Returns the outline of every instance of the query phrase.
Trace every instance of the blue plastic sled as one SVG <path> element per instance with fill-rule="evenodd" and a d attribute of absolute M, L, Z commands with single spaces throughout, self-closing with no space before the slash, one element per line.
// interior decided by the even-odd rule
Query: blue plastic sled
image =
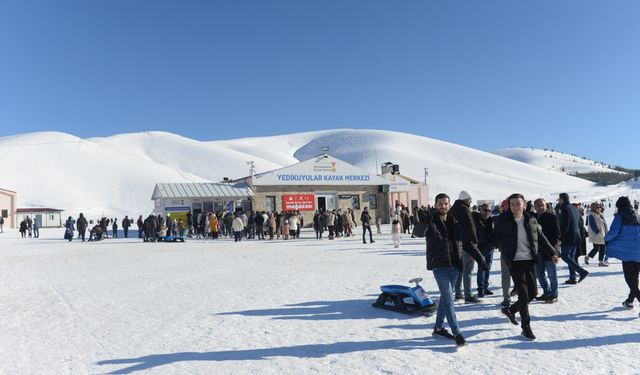
<path fill-rule="evenodd" d="M 380 287 L 382 292 L 379 296 L 376 302 L 372 304 L 375 307 L 399 312 L 412 315 L 417 314 L 425 316 L 431 316 L 438 306 L 418 283 L 424 279 L 420 278 L 413 278 L 408 283 L 415 283 L 415 287 L 411 287 L 400 285 L 385 285 Z"/>

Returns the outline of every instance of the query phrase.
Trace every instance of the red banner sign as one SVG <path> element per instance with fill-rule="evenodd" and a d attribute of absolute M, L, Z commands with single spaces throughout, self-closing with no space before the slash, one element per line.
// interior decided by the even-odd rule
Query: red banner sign
<path fill-rule="evenodd" d="M 283 197 L 283 206 L 285 211 L 291 211 L 295 210 L 304 211 L 314 211 L 316 206 L 315 203 L 315 194 L 284 194 Z"/>

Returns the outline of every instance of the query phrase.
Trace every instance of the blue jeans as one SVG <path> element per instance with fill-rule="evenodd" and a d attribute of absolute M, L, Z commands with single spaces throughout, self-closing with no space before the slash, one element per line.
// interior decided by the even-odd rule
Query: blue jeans
<path fill-rule="evenodd" d="M 536 264 L 536 271 L 538 280 L 544 294 L 557 298 L 558 296 L 558 288 L 557 269 L 556 264 L 552 261 L 544 261 L 540 255 Z M 549 281 L 547 283 L 547 278 L 544 272 L 548 275 Z"/>
<path fill-rule="evenodd" d="M 240 242 L 242 239 L 243 235 L 243 231 L 237 231 L 235 232 L 234 233 L 234 242 Z"/>
<path fill-rule="evenodd" d="M 576 273 L 581 275 L 588 271 L 579 266 L 575 259 L 576 249 L 577 251 L 577 245 L 561 245 L 561 256 L 563 260 L 568 266 L 571 280 L 576 280 Z"/>
<path fill-rule="evenodd" d="M 474 268 L 475 260 L 465 251 L 463 251 L 463 257 L 462 255 L 463 265 L 463 271 L 459 273 L 459 277 L 455 283 L 455 290 L 456 294 L 462 293 L 462 286 L 464 286 L 464 296 L 465 298 L 474 296 L 471 290 L 471 274 Z"/>
<path fill-rule="evenodd" d="M 482 253 L 485 259 L 488 266 L 488 270 L 483 270 L 482 267 L 479 267 L 477 273 L 477 282 L 478 292 L 483 291 L 488 289 L 489 285 L 489 279 L 493 258 L 494 253 L 494 249 L 490 249 L 483 252 Z"/>
<path fill-rule="evenodd" d="M 435 326 L 436 329 L 443 328 L 444 319 L 446 318 L 454 336 L 460 334 L 459 328 L 454 307 L 454 285 L 460 273 L 457 268 L 451 267 L 444 268 L 436 268 L 432 270 L 440 292 L 440 297 L 437 312 Z"/>

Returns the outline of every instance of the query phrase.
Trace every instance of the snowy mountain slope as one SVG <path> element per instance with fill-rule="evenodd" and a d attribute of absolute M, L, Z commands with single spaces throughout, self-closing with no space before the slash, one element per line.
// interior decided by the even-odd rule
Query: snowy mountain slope
<path fill-rule="evenodd" d="M 118 135 L 102 138 L 92 138 L 88 140 L 104 147 L 124 153 L 140 159 L 147 160 L 167 166 L 171 168 L 193 174 L 212 181 L 218 181 L 225 177 L 237 176 L 239 172 L 247 174 L 248 168 L 245 162 L 251 159 L 243 153 L 227 147 L 223 147 L 213 144 L 194 140 L 170 133 L 162 132 L 144 132 Z M 252 157 L 256 163 L 256 167 L 268 169 L 280 168 L 280 164 L 265 159 Z"/>
<path fill-rule="evenodd" d="M 67 134 L 52 132 L 45 132 L 0 138 L 0 152 L 2 156 L 0 167 L 0 184 L 18 192 L 18 207 L 51 207 L 64 209 L 74 213 L 83 211 L 91 215 L 127 213 L 131 214 L 146 213 L 152 209 L 150 198 L 152 190 L 156 181 L 207 181 L 203 178 L 148 160 L 136 159 L 88 140 L 84 140 Z"/>
<path fill-rule="evenodd" d="M 603 172 L 622 173 L 613 169 L 609 168 L 606 164 L 587 159 L 582 157 L 556 151 L 531 148 L 507 148 L 494 151 L 494 154 L 532 165 L 551 170 L 563 172 L 568 174 L 592 172 Z"/>
<path fill-rule="evenodd" d="M 254 160 L 258 173 L 286 166 L 319 154 L 322 147 L 329 147 L 330 154 L 371 172 L 378 171 L 381 163 L 389 161 L 399 164 L 403 174 L 422 180 L 424 175 L 424 168 L 428 168 L 431 195 L 444 191 L 455 198 L 461 189 L 467 190 L 477 199 L 500 199 L 516 190 L 532 197 L 566 191 L 579 193 L 595 186 L 591 182 L 466 147 L 424 137 L 391 131 L 338 129 L 274 136 L 203 142 L 164 132 L 146 132 L 85 139 L 62 133 L 50 132 L 34 133 L 0 138 L 0 151 L 4 156 L 0 169 L 0 186 L 19 192 L 19 207 L 40 206 L 52 206 L 66 209 L 70 214 L 91 209 L 97 213 L 134 215 L 149 212 L 152 208 L 150 197 L 155 182 L 221 181 L 223 177 L 238 178 L 249 174 L 248 160 Z"/>

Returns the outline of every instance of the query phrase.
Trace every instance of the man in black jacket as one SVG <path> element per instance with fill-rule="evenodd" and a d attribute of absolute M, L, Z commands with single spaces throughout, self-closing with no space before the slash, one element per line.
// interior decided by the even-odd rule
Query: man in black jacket
<path fill-rule="evenodd" d="M 366 239 L 365 235 L 368 229 L 369 232 L 370 242 L 370 243 L 374 243 L 375 242 L 373 239 L 371 229 L 371 216 L 368 211 L 368 207 L 364 207 L 363 211 L 360 218 L 362 222 L 363 230 L 363 243 L 366 244 Z"/>
<path fill-rule="evenodd" d="M 538 280 L 544 294 L 535 298 L 541 300 L 549 303 L 553 303 L 557 302 L 558 292 L 557 265 L 547 253 L 539 252 L 536 267 L 536 271 Z M 543 233 L 551 245 L 557 248 L 560 230 L 557 216 L 547 209 L 547 204 L 544 199 L 540 198 L 534 201 L 536 213 L 535 217 L 542 228 Z M 549 282 L 547 282 L 547 277 L 544 273 L 548 274 Z"/>
<path fill-rule="evenodd" d="M 537 287 L 534 270 L 539 251 L 544 252 L 556 263 L 558 259 L 553 248 L 544 235 L 540 226 L 532 215 L 525 211 L 526 202 L 522 194 L 515 194 L 509 196 L 510 210 L 501 214 L 495 222 L 494 229 L 491 236 L 492 242 L 499 246 L 508 266 L 516 289 L 518 293 L 518 301 L 509 307 L 502 308 L 502 313 L 507 316 L 511 324 L 518 325 L 514 313 L 519 312 L 521 317 L 522 335 L 529 340 L 534 340 L 535 336 L 531 329 L 528 305 L 537 293 Z"/>
<path fill-rule="evenodd" d="M 562 193 L 559 197 L 559 213 L 560 235 L 561 255 L 564 262 L 568 265 L 570 276 L 569 280 L 565 281 L 565 284 L 577 284 L 583 280 L 588 276 L 589 272 L 585 270 L 579 265 L 575 259 L 577 249 L 582 240 L 580 226 L 580 215 L 576 207 L 570 204 L 568 193 Z M 579 279 L 576 281 L 576 273 L 579 273 Z"/>
<path fill-rule="evenodd" d="M 464 190 L 459 193 L 459 199 L 455 201 L 449 212 L 461 225 L 463 246 L 465 250 L 462 258 L 463 268 L 455 287 L 456 299 L 464 299 L 466 303 L 477 303 L 482 301 L 473 295 L 471 287 L 471 274 L 474 268 L 474 259 L 469 255 L 472 248 L 477 249 L 478 240 L 477 237 L 475 223 L 471 214 L 470 205 L 472 201 L 471 195 Z M 461 290 L 464 284 L 464 296 Z"/>
<path fill-rule="evenodd" d="M 426 226 L 425 236 L 427 248 L 426 255 L 427 270 L 432 270 L 440 292 L 440 296 L 433 336 L 442 337 L 455 340 L 457 346 L 463 346 L 466 342 L 459 329 L 454 307 L 454 285 L 463 267 L 462 262 L 463 252 L 468 252 L 479 264 L 485 271 L 488 267 L 478 248 L 463 248 L 463 224 L 459 222 L 449 213 L 450 203 L 449 197 L 442 193 L 436 196 L 436 211 L 424 211 L 422 219 Z M 453 334 L 450 333 L 443 327 L 445 316 Z"/>

